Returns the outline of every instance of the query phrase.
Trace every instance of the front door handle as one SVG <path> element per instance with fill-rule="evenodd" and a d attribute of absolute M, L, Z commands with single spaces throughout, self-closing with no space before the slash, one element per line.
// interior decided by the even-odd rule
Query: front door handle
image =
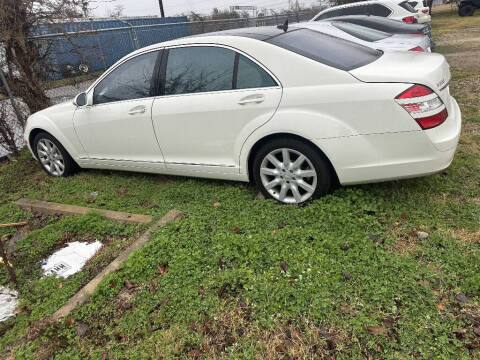
<path fill-rule="evenodd" d="M 238 104 L 243 105 L 251 103 L 258 103 L 256 104 L 262 103 L 265 99 L 264 95 L 251 95 L 253 96 L 248 96 L 238 101 Z"/>
<path fill-rule="evenodd" d="M 129 115 L 133 115 L 138 114 L 145 113 L 146 109 L 146 107 L 142 105 L 138 106 L 137 106 L 131 109 L 130 110 L 128 113 Z"/>

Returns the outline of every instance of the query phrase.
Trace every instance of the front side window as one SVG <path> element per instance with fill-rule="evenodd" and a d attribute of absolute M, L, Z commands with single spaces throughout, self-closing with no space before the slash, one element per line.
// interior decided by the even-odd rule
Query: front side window
<path fill-rule="evenodd" d="M 238 68 L 237 79 L 235 88 L 238 89 L 256 88 L 277 86 L 277 84 L 269 74 L 259 66 L 245 56 L 240 55 L 238 61 Z"/>
<path fill-rule="evenodd" d="M 230 90 L 233 88 L 233 79 L 235 52 L 231 50 L 219 47 L 198 46 L 175 48 L 168 50 L 168 57 L 165 75 L 165 86 L 164 95 L 170 95 L 215 91 Z"/>
<path fill-rule="evenodd" d="M 158 55 L 158 51 L 154 51 L 145 54 L 139 55 L 125 62 L 119 66 L 109 74 L 95 87 L 93 95 L 93 104 L 99 104 L 120 101 L 144 98 L 153 96 L 151 82 L 155 67 Z"/>

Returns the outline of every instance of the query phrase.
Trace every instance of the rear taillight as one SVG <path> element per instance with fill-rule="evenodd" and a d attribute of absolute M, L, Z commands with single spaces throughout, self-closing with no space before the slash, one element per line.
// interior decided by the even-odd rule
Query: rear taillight
<path fill-rule="evenodd" d="M 409 51 L 423 52 L 424 51 L 422 47 L 419 46 L 409 49 Z"/>
<path fill-rule="evenodd" d="M 404 91 L 395 98 L 398 103 L 413 117 L 422 129 L 426 130 L 437 126 L 443 123 L 447 119 L 448 115 L 447 110 L 442 100 L 438 96 L 438 95 L 429 88 L 425 86 L 416 84 Z"/>
<path fill-rule="evenodd" d="M 429 10 L 428 8 L 424 8 L 423 10 L 422 8 L 422 13 L 427 14 L 428 14 Z"/>
<path fill-rule="evenodd" d="M 415 16 L 407 16 L 402 19 L 403 22 L 411 24 L 416 23 L 417 23 L 417 18 L 416 20 Z"/>
<path fill-rule="evenodd" d="M 443 108 L 443 110 L 437 114 L 421 118 L 417 118 L 415 119 L 422 129 L 430 129 L 435 127 L 441 124 L 447 119 L 448 115 L 446 108 Z"/>

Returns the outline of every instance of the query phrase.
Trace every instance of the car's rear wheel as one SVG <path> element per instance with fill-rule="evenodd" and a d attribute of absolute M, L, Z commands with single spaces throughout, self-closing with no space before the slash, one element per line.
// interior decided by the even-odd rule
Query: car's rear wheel
<path fill-rule="evenodd" d="M 473 16 L 473 15 L 475 11 L 475 7 L 472 5 L 470 4 L 460 5 L 458 12 L 460 16 Z"/>
<path fill-rule="evenodd" d="M 254 158 L 253 165 L 253 176 L 256 183 L 264 195 L 285 204 L 301 204 L 321 196 L 327 194 L 331 187 L 332 183 L 332 174 L 328 163 L 324 156 L 316 149 L 310 145 L 300 140 L 294 139 L 287 138 L 283 139 L 276 139 L 265 144 L 258 150 Z"/>
<path fill-rule="evenodd" d="M 56 177 L 65 177 L 74 173 L 77 167 L 74 161 L 65 149 L 54 137 L 47 133 L 42 132 L 36 135 L 34 141 L 34 150 L 43 169 L 50 175 Z"/>

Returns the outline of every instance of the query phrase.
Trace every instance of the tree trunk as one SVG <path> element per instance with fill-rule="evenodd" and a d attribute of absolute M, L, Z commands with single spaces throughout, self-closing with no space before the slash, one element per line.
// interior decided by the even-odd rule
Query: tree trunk
<path fill-rule="evenodd" d="M 28 106 L 32 113 L 40 110 L 50 105 L 50 99 L 45 95 L 36 71 L 36 67 L 41 59 L 37 44 L 28 39 L 33 25 L 25 2 L 16 0 L 1 0 L 2 8 L 0 21 L 3 23 L 1 27 L 3 44 L 6 52 L 5 57 L 10 70 L 6 77 L 9 85 L 14 95 L 21 98 Z"/>

